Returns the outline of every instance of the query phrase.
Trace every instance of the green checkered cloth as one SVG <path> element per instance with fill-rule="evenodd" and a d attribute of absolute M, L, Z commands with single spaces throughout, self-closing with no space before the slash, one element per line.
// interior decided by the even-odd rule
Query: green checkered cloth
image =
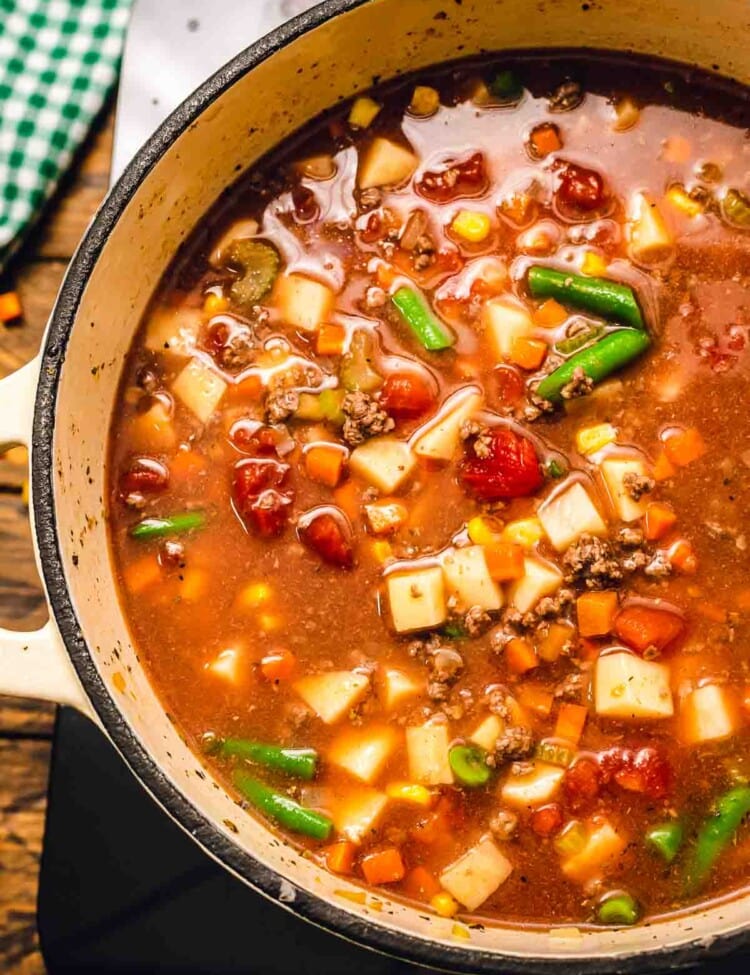
<path fill-rule="evenodd" d="M 131 0 L 0 0 L 0 271 L 20 243 L 56 187 L 116 80 Z"/>

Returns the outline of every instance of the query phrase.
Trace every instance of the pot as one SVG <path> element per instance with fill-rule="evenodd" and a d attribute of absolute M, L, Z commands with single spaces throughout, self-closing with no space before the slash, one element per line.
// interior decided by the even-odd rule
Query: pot
<path fill-rule="evenodd" d="M 507 48 L 589 47 L 664 56 L 710 69 L 743 83 L 750 83 L 750 61 L 746 53 L 750 14 L 746 0 L 700 0 L 540 1 L 532 7 L 523 0 L 329 0 L 249 47 L 196 91 L 161 127 L 136 156 L 99 211 L 67 273 L 38 359 L 0 383 L 0 444 L 30 444 L 32 512 L 37 555 L 50 606 L 50 622 L 36 633 L 0 632 L 0 690 L 76 705 L 98 723 L 154 799 L 212 856 L 245 883 L 321 927 L 372 948 L 436 968 L 472 972 L 646 972 L 698 963 L 750 941 L 750 892 L 624 931 L 472 926 L 433 916 L 321 871 L 259 821 L 244 814 L 201 766 L 165 713 L 140 664 L 119 603 L 108 552 L 105 469 L 108 428 L 124 358 L 150 296 L 177 249 L 216 198 L 246 166 L 317 113 L 379 79 L 462 56 Z"/>

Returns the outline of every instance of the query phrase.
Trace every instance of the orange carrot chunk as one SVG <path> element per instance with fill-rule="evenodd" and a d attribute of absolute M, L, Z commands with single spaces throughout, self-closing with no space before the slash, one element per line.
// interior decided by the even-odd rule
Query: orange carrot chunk
<path fill-rule="evenodd" d="M 406 895 L 420 901 L 428 902 L 437 894 L 441 892 L 442 888 L 435 876 L 423 866 L 418 866 L 409 871 L 405 878 L 403 885 L 403 890 Z"/>
<path fill-rule="evenodd" d="M 661 482 L 670 479 L 676 475 L 677 469 L 669 459 L 665 451 L 663 449 L 658 456 L 652 467 L 652 475 L 657 482 Z"/>
<path fill-rule="evenodd" d="M 328 323 L 324 323 L 320 328 L 317 334 L 316 346 L 316 350 L 319 355 L 330 356 L 339 355 L 343 354 L 346 337 L 346 330 L 342 325 Z"/>
<path fill-rule="evenodd" d="M 684 621 L 673 612 L 649 606 L 636 604 L 624 608 L 618 615 L 615 621 L 615 631 L 618 637 L 635 650 L 641 653 L 652 647 L 661 651 L 683 633 L 685 626 Z"/>
<path fill-rule="evenodd" d="M 692 546 L 689 541 L 683 539 L 678 541 L 669 549 L 668 554 L 669 559 L 672 565 L 680 571 L 686 574 L 693 574 L 697 569 L 698 562 Z"/>
<path fill-rule="evenodd" d="M 279 649 L 268 654 L 262 658 L 260 665 L 262 675 L 269 681 L 277 681 L 286 680 L 290 678 L 294 670 L 296 662 L 295 656 L 289 651 L 285 649 Z"/>
<path fill-rule="evenodd" d="M 618 605 L 618 597 L 615 590 L 606 590 L 597 592 L 588 592 L 581 595 L 577 600 L 577 616 L 579 632 L 584 637 L 603 636 L 611 632 Z"/>
<path fill-rule="evenodd" d="M 650 502 L 647 507 L 644 522 L 644 535 L 647 540 L 652 541 L 662 538 L 677 521 L 677 516 L 670 506 L 659 502 Z"/>
<path fill-rule="evenodd" d="M 403 879 L 406 871 L 400 852 L 397 848 L 392 847 L 365 856 L 361 862 L 362 871 L 366 881 L 372 885 L 379 885 L 397 882 Z"/>
<path fill-rule="evenodd" d="M 353 871 L 356 846 L 349 840 L 342 840 L 325 847 L 322 851 L 328 868 L 331 872 L 341 874 L 351 874 Z"/>
<path fill-rule="evenodd" d="M 512 672 L 518 674 L 523 674 L 535 668 L 539 665 L 539 659 L 533 646 L 526 640 L 519 637 L 510 639 L 505 647 L 505 658 L 508 669 Z"/>
<path fill-rule="evenodd" d="M 562 148 L 562 144 L 557 126 L 551 123 L 542 123 L 534 128 L 530 135 L 530 145 L 534 155 L 538 158 L 542 158 Z"/>
<path fill-rule="evenodd" d="M 669 461 L 678 467 L 686 466 L 702 457 L 706 451 L 706 446 L 702 436 L 696 428 L 689 428 L 673 433 L 664 442 L 664 451 Z"/>
<path fill-rule="evenodd" d="M 344 461 L 344 451 L 336 445 L 324 445 L 311 446 L 304 454 L 306 474 L 310 479 L 329 487 L 336 487 L 341 477 Z"/>
<path fill-rule="evenodd" d="M 521 577 L 524 573 L 524 551 L 522 547 L 514 543 L 497 542 L 485 547 L 485 560 L 491 577 L 498 582 L 510 581 Z"/>
<path fill-rule="evenodd" d="M 519 689 L 518 699 L 523 707 L 543 717 L 548 717 L 551 713 L 554 702 L 554 697 L 552 693 L 537 685 L 531 684 L 526 684 Z"/>
<path fill-rule="evenodd" d="M 563 703 L 558 712 L 555 730 L 555 737 L 563 738 L 575 745 L 578 744 L 582 735 L 588 714 L 587 708 L 581 705 L 570 703 Z"/>
<path fill-rule="evenodd" d="M 545 341 L 524 337 L 518 337 L 512 342 L 510 358 L 513 363 L 521 368 L 530 371 L 538 369 L 546 356 L 549 347 Z"/>
<path fill-rule="evenodd" d="M 22 308 L 19 296 L 16 292 L 7 292 L 0 295 L 0 322 L 6 323 L 14 321 L 22 316 Z"/>
<path fill-rule="evenodd" d="M 568 317 L 568 313 L 564 306 L 554 299 L 551 298 L 544 301 L 538 308 L 534 314 L 534 319 L 536 324 L 542 327 L 554 327 L 563 323 Z"/>

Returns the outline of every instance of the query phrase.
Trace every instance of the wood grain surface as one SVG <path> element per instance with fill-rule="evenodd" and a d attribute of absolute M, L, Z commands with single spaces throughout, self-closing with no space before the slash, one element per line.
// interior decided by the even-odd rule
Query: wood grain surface
<path fill-rule="evenodd" d="M 36 929 L 36 891 L 45 813 L 48 769 L 54 716 L 53 706 L 0 697 L 0 974 L 5 975 L 37 975 L 45 970 L 39 950 Z M 32 358 L 39 348 L 40 340 L 65 268 L 94 212 L 106 192 L 112 143 L 113 114 L 110 106 L 104 114 L 35 232 L 0 282 L 0 292 L 13 289 L 20 293 L 25 318 L 19 326 L 0 327 L 0 376 L 4 376 Z M 47 613 L 35 565 L 28 521 L 22 493 L 26 470 L 25 450 L 16 449 L 0 459 L 0 625 L 14 629 L 32 629 L 44 624 Z"/>

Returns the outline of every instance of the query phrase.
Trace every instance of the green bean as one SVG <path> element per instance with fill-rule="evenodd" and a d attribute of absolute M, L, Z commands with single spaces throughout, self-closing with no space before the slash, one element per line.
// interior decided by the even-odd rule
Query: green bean
<path fill-rule="evenodd" d="M 597 912 L 599 919 L 602 923 L 616 925 L 631 925 L 636 923 L 640 915 L 638 904 L 630 894 L 623 892 L 617 892 L 605 896 L 599 905 Z"/>
<path fill-rule="evenodd" d="M 454 338 L 443 326 L 434 315 L 422 296 L 411 288 L 405 286 L 398 289 L 392 296 L 391 300 L 413 332 L 425 348 L 430 351 L 440 351 L 451 347 L 454 343 Z"/>
<path fill-rule="evenodd" d="M 233 777 L 234 784 L 240 793 L 256 808 L 273 820 L 290 831 L 302 834 L 318 840 L 327 840 L 333 828 L 333 823 L 327 816 L 301 805 L 287 796 L 276 792 L 254 778 L 241 771 L 236 771 Z"/>
<path fill-rule="evenodd" d="M 684 834 L 683 827 L 679 821 L 669 821 L 653 827 L 645 834 L 646 843 L 659 853 L 667 863 L 671 863 L 676 857 L 682 843 Z"/>
<path fill-rule="evenodd" d="M 449 751 L 449 762 L 452 770 L 458 782 L 465 786 L 473 788 L 485 785 L 490 780 L 491 770 L 486 763 L 484 750 L 476 746 L 466 745 L 455 745 Z"/>
<path fill-rule="evenodd" d="M 595 344 L 580 351 L 574 355 L 540 382 L 535 391 L 540 398 L 558 404 L 563 398 L 562 391 L 571 381 L 575 372 L 578 368 L 596 384 L 617 370 L 630 363 L 647 349 L 651 341 L 647 332 L 628 328 L 624 328 L 608 334 Z"/>
<path fill-rule="evenodd" d="M 293 777 L 311 780 L 316 774 L 318 753 L 313 748 L 288 748 L 237 738 L 217 739 L 211 750 L 216 754 L 228 757 L 234 757 L 258 764 Z"/>
<path fill-rule="evenodd" d="M 148 540 L 174 534 L 178 534 L 201 528 L 206 524 L 206 517 L 204 512 L 195 510 L 162 518 L 147 518 L 131 528 L 129 534 L 134 538 L 140 540 Z"/>
<path fill-rule="evenodd" d="M 686 873 L 687 888 L 693 892 L 704 883 L 720 856 L 733 839 L 742 822 L 750 812 L 750 786 L 742 785 L 732 788 L 717 799 L 713 813 L 706 818 L 699 831 L 696 842 Z"/>
<path fill-rule="evenodd" d="M 608 319 L 640 329 L 645 327 L 642 315 L 632 288 L 607 279 L 574 274 L 541 266 L 532 266 L 528 273 L 528 285 L 533 298 L 553 298 L 561 303 L 594 313 Z"/>
<path fill-rule="evenodd" d="M 566 356 L 572 355 L 580 349 L 590 344 L 604 333 L 604 327 L 601 325 L 596 325 L 586 329 L 554 344 L 554 351 L 561 355 Z"/>

